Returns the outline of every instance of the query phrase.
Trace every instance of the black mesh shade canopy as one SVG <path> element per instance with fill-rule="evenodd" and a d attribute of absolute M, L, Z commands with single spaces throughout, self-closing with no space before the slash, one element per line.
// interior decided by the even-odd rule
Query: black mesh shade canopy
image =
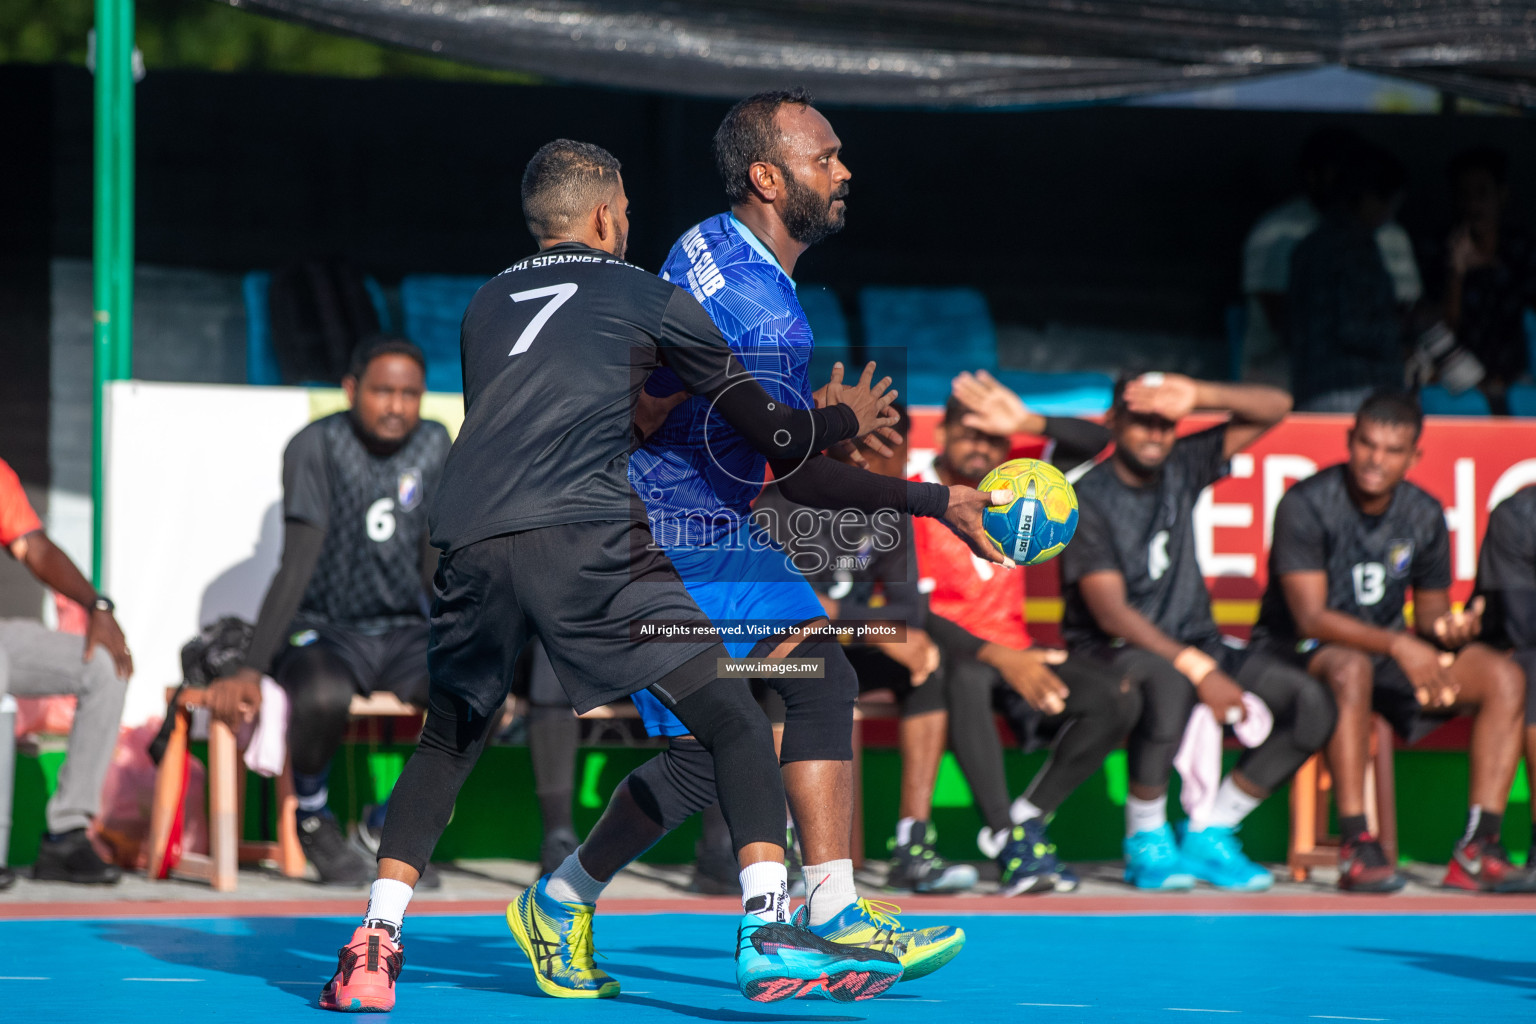
<path fill-rule="evenodd" d="M 1536 108 L 1536 4 L 1527 0 L 1147 0 L 737 0 L 642 2 L 634 0 L 224 0 L 234 6 L 483 66 L 532 73 L 552 80 L 724 98 L 791 83 L 808 85 L 822 102 L 873 106 L 979 108 L 1093 101 L 1198 87 L 1250 76 L 1336 64 L 1404 77 L 1478 99 Z"/>

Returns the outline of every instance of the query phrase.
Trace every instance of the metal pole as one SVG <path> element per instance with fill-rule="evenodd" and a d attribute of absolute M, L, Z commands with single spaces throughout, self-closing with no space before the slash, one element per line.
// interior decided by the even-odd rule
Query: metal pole
<path fill-rule="evenodd" d="M 92 579 L 100 586 L 103 560 L 103 523 L 104 385 L 110 380 L 127 379 L 132 374 L 132 340 L 134 112 L 133 78 L 134 0 L 96 0 L 95 61 L 94 233 L 93 246 L 93 399 L 92 498 L 93 502 Z"/>

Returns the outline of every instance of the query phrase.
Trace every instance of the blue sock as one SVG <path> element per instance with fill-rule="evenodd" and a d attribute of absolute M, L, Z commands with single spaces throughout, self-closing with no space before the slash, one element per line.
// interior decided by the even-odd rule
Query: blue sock
<path fill-rule="evenodd" d="M 294 789 L 298 804 L 297 816 L 300 821 L 325 812 L 328 804 L 328 790 L 327 785 L 329 770 L 313 775 L 293 772 Z"/>

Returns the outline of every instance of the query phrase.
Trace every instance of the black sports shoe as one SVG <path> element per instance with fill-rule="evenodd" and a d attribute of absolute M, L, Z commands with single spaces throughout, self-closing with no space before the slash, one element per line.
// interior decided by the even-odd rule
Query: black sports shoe
<path fill-rule="evenodd" d="M 335 819 L 328 812 L 301 817 L 298 824 L 300 843 L 307 858 L 315 867 L 323 884 L 354 886 L 364 885 L 373 881 L 373 868 L 358 849 L 347 841 Z"/>
<path fill-rule="evenodd" d="M 916 822 L 908 843 L 899 843 L 894 837 L 888 842 L 892 857 L 885 887 L 892 890 L 925 893 L 964 891 L 974 886 L 979 878 L 975 867 L 963 864 L 950 864 L 939 857 L 934 847 L 936 833 L 931 824 L 924 822 Z"/>
<path fill-rule="evenodd" d="M 96 852 L 83 828 L 79 828 L 55 837 L 44 837 L 39 848 L 38 856 L 32 870 L 33 878 L 38 880 L 71 882 L 81 884 L 115 884 L 121 879 L 121 868 L 104 861 Z"/>
<path fill-rule="evenodd" d="M 1365 893 L 1388 893 L 1400 891 L 1406 884 L 1406 878 L 1388 859 L 1380 842 L 1372 835 L 1366 834 L 1357 838 L 1342 840 L 1339 850 L 1339 872 L 1338 887 L 1345 891 Z"/>
<path fill-rule="evenodd" d="M 545 835 L 541 843 L 540 852 L 541 875 L 552 874 L 579 845 L 579 839 L 571 828 L 557 828 Z"/>
<path fill-rule="evenodd" d="M 0 865 L 0 891 L 6 890 L 12 887 L 15 883 L 17 879 L 16 871 L 6 866 Z"/>

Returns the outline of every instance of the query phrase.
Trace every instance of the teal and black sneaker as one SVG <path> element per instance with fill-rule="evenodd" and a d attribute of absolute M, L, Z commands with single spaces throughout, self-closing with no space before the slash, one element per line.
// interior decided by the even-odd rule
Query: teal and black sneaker
<path fill-rule="evenodd" d="M 1274 879 L 1272 873 L 1246 856 L 1238 839 L 1236 828 L 1210 825 L 1199 831 L 1185 829 L 1180 852 L 1187 870 L 1197 879 L 1223 890 L 1239 892 L 1261 892 L 1273 887 Z"/>
<path fill-rule="evenodd" d="M 903 967 L 893 952 L 831 942 L 803 928 L 783 922 L 767 923 L 755 915 L 745 915 L 739 923 L 736 959 L 737 983 L 742 994 L 753 1001 L 770 1002 L 791 998 L 826 998 L 845 1003 L 876 997 L 902 978 Z"/>
<path fill-rule="evenodd" d="M 1165 823 L 1157 829 L 1138 832 L 1124 841 L 1125 864 L 1124 875 L 1125 881 L 1140 889 L 1160 891 L 1179 891 L 1193 889 L 1196 883 L 1195 877 L 1187 868 L 1176 844 L 1171 827 Z"/>

